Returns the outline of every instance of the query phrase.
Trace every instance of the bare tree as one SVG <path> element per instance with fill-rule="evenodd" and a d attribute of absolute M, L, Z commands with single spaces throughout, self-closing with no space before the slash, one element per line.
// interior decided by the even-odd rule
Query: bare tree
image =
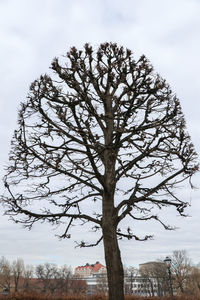
<path fill-rule="evenodd" d="M 9 262 L 6 258 L 2 256 L 0 259 L 0 285 L 1 289 L 5 291 L 10 292 L 11 284 L 11 267 Z"/>
<path fill-rule="evenodd" d="M 97 280 L 96 293 L 101 295 L 105 295 L 103 296 L 107 295 L 108 291 L 108 289 L 107 274 L 105 273 L 100 273 L 102 274 L 98 274 Z"/>
<path fill-rule="evenodd" d="M 189 269 L 188 275 L 186 281 L 186 283 L 184 289 L 184 293 L 190 296 L 190 297 L 193 296 L 195 300 L 200 298 L 200 269 L 197 267 L 191 266 Z"/>
<path fill-rule="evenodd" d="M 48 263 L 43 264 L 37 265 L 35 271 L 36 275 L 39 280 L 39 285 L 43 286 L 42 287 L 42 292 L 47 293 L 50 291 L 52 293 L 54 293 L 57 288 L 55 279 L 57 278 L 57 266 L 54 264 Z"/>
<path fill-rule="evenodd" d="M 57 269 L 57 275 L 55 279 L 57 289 L 60 293 L 67 294 L 69 293 L 70 285 L 72 276 L 72 272 L 71 268 L 66 265 L 64 265 Z"/>
<path fill-rule="evenodd" d="M 26 265 L 24 268 L 24 277 L 23 286 L 23 290 L 26 291 L 32 290 L 32 288 L 33 288 L 31 283 L 32 279 L 34 276 L 34 269 L 33 265 Z"/>
<path fill-rule="evenodd" d="M 35 270 L 36 275 L 39 280 L 39 283 L 42 287 L 42 291 L 46 293 L 50 291 L 53 293 L 58 292 L 56 293 L 63 294 L 67 294 L 69 290 L 70 282 L 71 276 L 72 278 L 72 273 L 71 268 L 65 265 L 58 267 L 57 265 L 49 263 L 44 263 L 46 264 L 41 264 L 37 266 L 36 267 L 36 272 Z"/>
<path fill-rule="evenodd" d="M 24 263 L 23 259 L 19 258 L 16 260 L 14 260 L 11 266 L 12 275 L 14 283 L 15 291 L 16 293 L 18 290 L 20 279 L 22 279 L 24 276 Z"/>
<path fill-rule="evenodd" d="M 191 261 L 186 251 L 184 250 L 175 250 L 172 255 L 171 257 L 172 261 L 172 265 L 173 281 L 175 288 L 178 292 L 183 293 L 185 292 L 185 287 L 186 289 L 188 277 L 190 277 L 191 269 Z"/>
<path fill-rule="evenodd" d="M 70 227 L 80 219 L 84 223 L 94 223 L 93 229 L 96 233 L 97 240 L 89 243 L 83 240 L 79 243 L 80 247 L 96 246 L 103 240 L 109 287 L 109 299 L 124 299 L 123 284 L 123 269 L 118 241 L 119 238 L 146 240 L 151 236 L 138 237 L 131 229 L 130 221 L 145 220 L 154 220 L 160 222 L 167 230 L 172 228 L 163 223 L 153 208 L 174 207 L 182 216 L 187 203 L 174 192 L 184 180 L 189 179 L 197 171 L 196 154 L 185 127 L 185 122 L 179 101 L 166 82 L 158 75 L 154 73 L 152 67 L 146 57 L 142 56 L 136 61 L 129 50 L 111 43 L 101 44 L 96 52 L 88 43 L 80 52 L 74 46 L 63 59 L 63 64 L 56 57 L 52 64 L 53 76 L 45 75 L 32 83 L 26 102 L 22 103 L 19 113 L 19 127 L 14 133 L 9 165 L 5 179 L 5 185 L 9 194 L 2 199 L 7 206 L 6 213 L 29 229 L 36 221 L 47 221 L 54 225 L 66 223 L 61 238 L 71 238 Z M 128 221 L 130 226 L 125 227 Z"/>
<path fill-rule="evenodd" d="M 169 289 L 169 288 L 166 284 L 168 280 L 166 279 L 168 278 L 166 264 L 165 266 L 164 262 L 158 261 L 154 261 L 156 262 L 151 262 L 143 264 L 140 265 L 140 275 L 145 279 L 148 284 L 150 288 L 149 291 L 149 295 L 151 296 L 155 296 L 155 294 L 161 297 L 166 294 L 166 293 Z"/>
<path fill-rule="evenodd" d="M 131 294 L 129 295 L 133 294 L 133 285 L 135 278 L 137 278 L 139 275 L 139 270 L 134 267 L 130 266 L 131 267 L 124 267 L 124 286 L 125 294 Z"/>
<path fill-rule="evenodd" d="M 74 295 L 85 295 L 87 293 L 88 287 L 86 282 L 87 281 L 80 278 L 75 277 L 70 280 L 69 289 L 71 294 Z"/>

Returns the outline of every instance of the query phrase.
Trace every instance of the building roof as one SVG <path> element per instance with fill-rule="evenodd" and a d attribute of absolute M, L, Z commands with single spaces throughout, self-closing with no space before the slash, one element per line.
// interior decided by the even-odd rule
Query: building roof
<path fill-rule="evenodd" d="M 85 263 L 87 264 L 83 266 L 79 266 L 75 268 L 75 271 L 87 270 L 87 269 L 91 270 L 92 274 L 93 272 L 97 272 L 102 268 L 107 268 L 99 262 L 98 261 L 94 264 Z"/>
<path fill-rule="evenodd" d="M 140 266 L 153 265 L 159 265 L 163 264 L 161 265 L 166 264 L 162 261 L 150 261 L 148 262 L 139 264 L 139 268 Z"/>

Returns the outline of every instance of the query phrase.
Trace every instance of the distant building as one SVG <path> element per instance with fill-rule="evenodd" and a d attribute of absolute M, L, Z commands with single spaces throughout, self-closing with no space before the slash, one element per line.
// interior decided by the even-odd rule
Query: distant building
<path fill-rule="evenodd" d="M 165 296 L 169 289 L 168 286 L 168 280 L 165 263 L 161 261 L 152 261 L 144 263 L 143 263 L 139 265 L 139 272 L 142 279 L 143 277 L 143 285 L 141 290 L 143 294 L 143 295 L 156 296 L 160 297 Z"/>
<path fill-rule="evenodd" d="M 124 288 L 125 294 L 133 295 L 146 296 L 151 296 L 151 294 L 149 292 L 149 287 L 150 289 L 147 279 L 142 277 L 143 276 L 137 275 L 133 276 L 127 275 L 124 278 Z"/>
<path fill-rule="evenodd" d="M 91 264 L 87 263 L 87 264 L 83 266 L 79 266 L 75 268 L 74 276 L 85 278 L 93 275 L 94 274 L 105 274 L 107 270 L 106 271 L 106 267 L 99 262 L 98 261 L 94 264 Z"/>
<path fill-rule="evenodd" d="M 90 295 L 96 294 L 98 292 L 102 292 L 106 293 L 108 288 L 107 285 L 107 271 L 106 267 L 99 262 L 98 261 L 94 264 L 91 264 L 87 263 L 87 264 L 83 266 L 79 266 L 75 268 L 75 272 L 74 273 L 75 277 L 86 280 L 87 285 L 87 294 Z"/>
<path fill-rule="evenodd" d="M 154 268 L 152 269 L 159 268 L 163 268 L 163 265 L 165 268 L 165 263 L 161 261 L 149 261 L 151 262 L 147 262 L 145 263 L 139 264 L 139 271 L 140 271 L 145 268 L 152 268 L 150 269 Z"/>
<path fill-rule="evenodd" d="M 167 294 L 168 290 L 167 284 L 168 280 L 166 277 L 166 265 L 162 262 L 157 262 L 151 261 L 139 265 L 139 271 L 136 275 L 130 272 L 124 275 L 124 294 L 129 295 L 150 296 L 157 296 L 161 297 Z M 74 272 L 75 278 L 85 280 L 87 287 L 87 295 L 93 295 L 99 292 L 106 295 L 108 291 L 107 274 L 107 268 L 98 261 L 94 264 L 87 263 L 86 265 L 76 267 Z"/>

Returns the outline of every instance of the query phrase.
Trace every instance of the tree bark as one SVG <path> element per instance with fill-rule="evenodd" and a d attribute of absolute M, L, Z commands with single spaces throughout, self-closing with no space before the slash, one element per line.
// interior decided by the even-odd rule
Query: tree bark
<path fill-rule="evenodd" d="M 104 236 L 104 245 L 105 257 L 107 268 L 107 274 L 109 290 L 109 300 L 124 300 L 124 282 L 123 269 L 120 252 L 118 245 L 118 241 L 117 240 L 115 231 L 111 228 L 105 227 Z"/>
<path fill-rule="evenodd" d="M 115 166 L 117 153 L 112 147 L 113 143 L 113 137 L 114 119 L 113 115 L 112 102 L 110 97 L 107 97 L 106 101 L 105 110 L 105 116 L 108 116 L 106 121 L 107 127 L 105 137 L 104 164 L 105 168 L 105 172 L 104 176 L 105 180 L 105 185 L 103 199 L 103 209 L 102 226 L 104 246 L 105 259 L 107 268 L 107 273 L 109 292 L 109 300 L 124 300 L 124 274 L 120 251 L 116 232 L 117 228 L 117 219 L 118 217 L 115 211 L 114 201 L 116 182 Z"/>
<path fill-rule="evenodd" d="M 105 258 L 107 269 L 107 273 L 109 292 L 109 300 L 124 300 L 124 274 L 120 251 L 118 244 L 117 236 L 116 231 L 115 218 L 113 212 L 114 212 L 113 201 L 109 199 L 104 199 L 104 204 L 102 225 L 104 241 L 104 248 Z"/>

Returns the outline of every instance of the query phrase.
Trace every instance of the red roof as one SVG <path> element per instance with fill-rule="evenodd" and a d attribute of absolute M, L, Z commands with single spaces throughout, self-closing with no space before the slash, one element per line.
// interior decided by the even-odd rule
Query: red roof
<path fill-rule="evenodd" d="M 84 270 L 89 269 L 93 272 L 98 272 L 102 267 L 104 268 L 106 267 L 101 264 L 102 263 L 96 262 L 95 264 L 90 264 L 92 265 L 88 264 L 84 265 L 86 266 L 79 266 L 74 269 L 77 270 Z"/>

